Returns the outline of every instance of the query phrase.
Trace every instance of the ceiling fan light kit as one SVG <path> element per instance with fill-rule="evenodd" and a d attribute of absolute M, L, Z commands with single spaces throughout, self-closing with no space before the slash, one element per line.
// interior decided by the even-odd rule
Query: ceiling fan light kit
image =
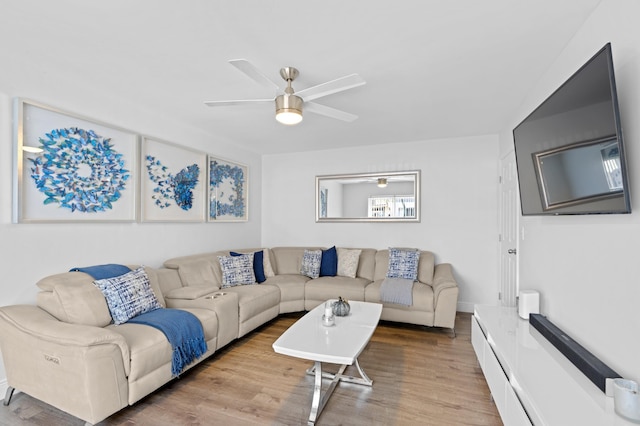
<path fill-rule="evenodd" d="M 303 100 L 299 96 L 286 94 L 277 96 L 275 100 L 276 106 L 276 120 L 281 123 L 287 125 L 294 125 L 300 123 L 303 118 L 302 112 L 303 108 Z"/>
<path fill-rule="evenodd" d="M 281 77 L 287 82 L 287 86 L 284 90 L 284 94 L 277 95 L 274 99 L 260 99 L 213 101 L 206 101 L 205 104 L 212 107 L 245 105 L 253 103 L 266 103 L 275 100 L 276 110 L 276 121 L 286 125 L 294 125 L 301 122 L 303 118 L 303 104 L 306 104 L 306 111 L 347 122 L 351 122 L 357 119 L 356 115 L 310 101 L 319 98 L 360 86 L 366 83 L 359 75 L 353 74 L 304 89 L 296 95 L 291 85 L 292 81 L 299 75 L 299 71 L 293 67 L 285 67 L 280 70 Z M 278 85 L 271 80 L 248 61 L 244 59 L 236 59 L 228 62 L 256 82 L 263 86 L 278 90 Z"/>
<path fill-rule="evenodd" d="M 385 188 L 387 185 L 387 178 L 378 178 L 377 182 L 377 186 L 381 188 Z"/>

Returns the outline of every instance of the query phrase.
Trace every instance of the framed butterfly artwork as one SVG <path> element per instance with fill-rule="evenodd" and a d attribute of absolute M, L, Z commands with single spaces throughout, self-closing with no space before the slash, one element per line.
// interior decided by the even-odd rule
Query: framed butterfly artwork
<path fill-rule="evenodd" d="M 248 220 L 248 166 L 224 160 L 209 155 L 208 160 L 208 216 L 207 220 L 211 222 L 244 222 Z"/>
<path fill-rule="evenodd" d="M 137 216 L 138 135 L 125 129 L 28 100 L 17 97 L 14 101 L 14 130 L 15 148 L 13 223 L 66 222 L 134 222 Z"/>
<path fill-rule="evenodd" d="M 141 144 L 140 222 L 204 222 L 206 213 L 207 157 L 204 153 L 176 144 L 143 136 Z"/>

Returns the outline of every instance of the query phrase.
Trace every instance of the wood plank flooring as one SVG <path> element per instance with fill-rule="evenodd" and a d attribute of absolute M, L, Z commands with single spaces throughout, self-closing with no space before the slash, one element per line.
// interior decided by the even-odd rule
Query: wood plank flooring
<path fill-rule="evenodd" d="M 428 328 L 382 322 L 359 359 L 361 366 L 374 383 L 372 388 L 346 383 L 338 385 L 316 425 L 502 425 L 470 342 L 470 314 L 458 313 L 456 321 L 457 337 L 453 338 L 450 330 Z M 274 353 L 271 345 L 300 315 L 283 315 L 219 351 L 210 358 L 132 406 L 124 409 L 101 422 L 100 426 L 175 425 L 303 425 L 307 423 L 313 389 L 313 377 L 304 373 L 311 362 Z M 0 406 L 0 425 L 23 426 L 79 426 L 85 423 L 25 394 L 15 394 L 9 407 Z M 325 370 L 332 371 L 333 365 L 324 365 Z"/>

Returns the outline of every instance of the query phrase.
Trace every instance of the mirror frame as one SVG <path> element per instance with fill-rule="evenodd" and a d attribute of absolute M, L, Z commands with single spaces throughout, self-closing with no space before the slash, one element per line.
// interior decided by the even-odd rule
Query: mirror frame
<path fill-rule="evenodd" d="M 315 179 L 315 220 L 317 223 L 336 222 L 394 222 L 411 223 L 420 222 L 421 199 L 420 195 L 421 181 L 421 170 L 412 170 L 410 171 L 380 172 L 370 173 L 339 174 L 329 175 L 318 175 Z M 321 217 L 320 214 L 320 182 L 328 180 L 361 179 L 367 179 L 388 178 L 394 176 L 406 176 L 412 176 L 414 181 L 415 211 L 415 216 L 403 218 L 404 217 L 379 217 L 375 218 L 371 217 Z"/>

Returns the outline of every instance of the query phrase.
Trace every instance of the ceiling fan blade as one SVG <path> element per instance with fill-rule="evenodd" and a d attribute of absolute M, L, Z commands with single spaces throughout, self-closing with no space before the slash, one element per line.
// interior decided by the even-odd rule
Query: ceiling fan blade
<path fill-rule="evenodd" d="M 245 59 L 235 59 L 228 62 L 235 67 L 257 83 L 265 87 L 273 89 L 275 91 L 279 91 L 279 86 L 274 82 L 270 79 L 251 63 Z"/>
<path fill-rule="evenodd" d="M 250 100 L 235 100 L 213 101 L 205 101 L 204 104 L 208 106 L 234 106 L 250 104 L 270 103 L 274 103 L 274 99 L 252 99 Z"/>
<path fill-rule="evenodd" d="M 298 91 L 295 94 L 303 98 L 304 101 L 308 101 L 360 86 L 367 83 L 357 74 L 352 74 L 347 76 Z"/>
<path fill-rule="evenodd" d="M 350 113 L 323 105 L 312 102 L 304 102 L 304 112 L 310 112 L 347 122 L 352 122 L 356 120 L 358 116 Z"/>

